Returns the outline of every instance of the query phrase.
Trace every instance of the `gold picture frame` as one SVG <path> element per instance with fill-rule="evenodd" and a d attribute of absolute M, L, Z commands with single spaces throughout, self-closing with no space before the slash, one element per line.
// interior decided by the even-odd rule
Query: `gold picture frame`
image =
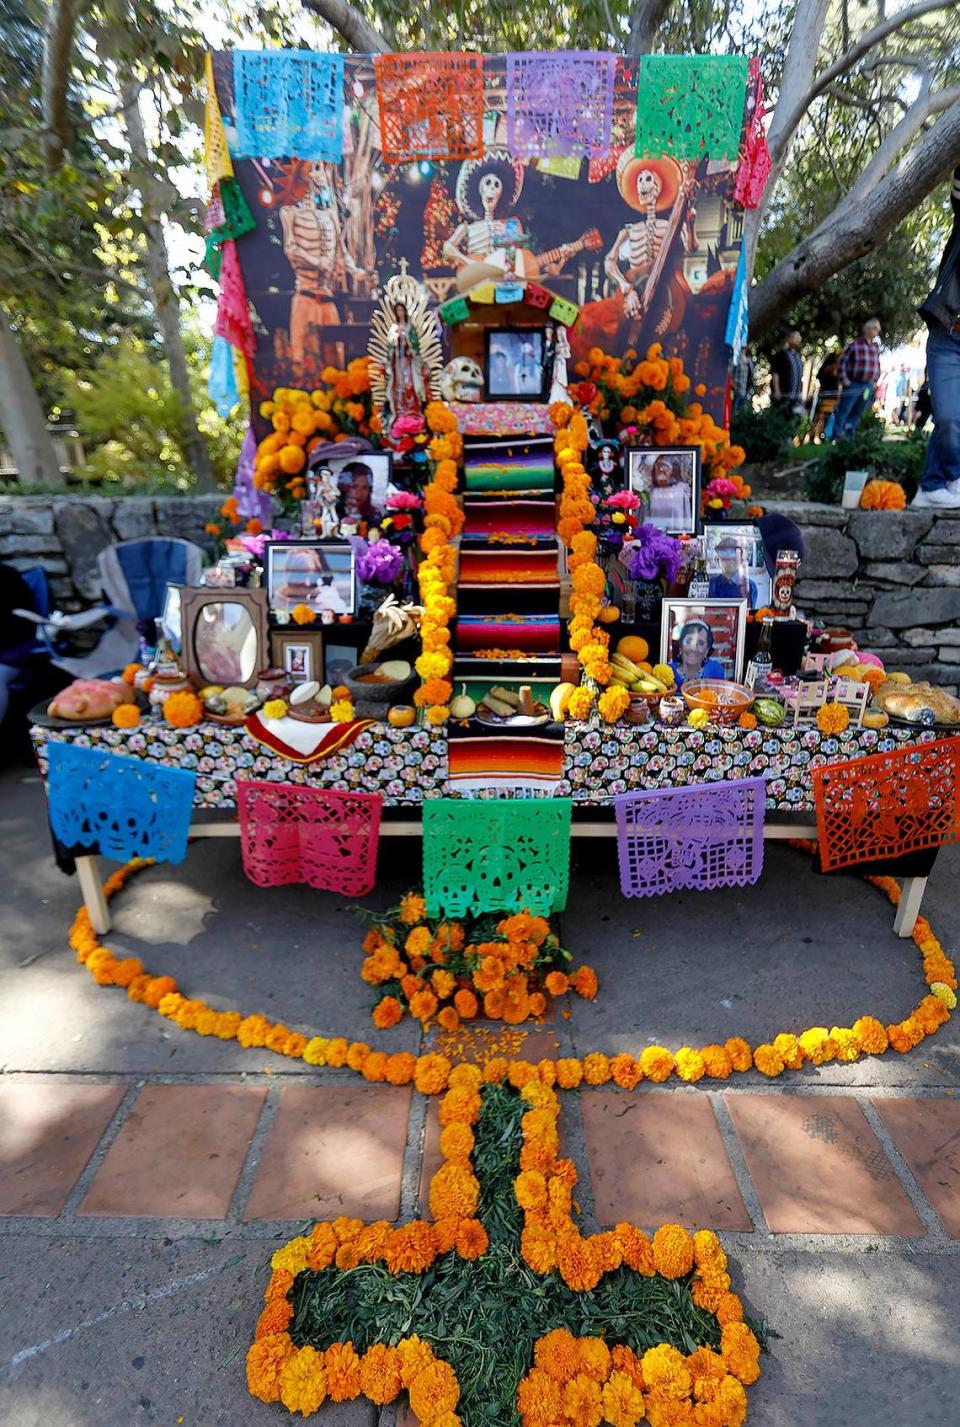
<path fill-rule="evenodd" d="M 313 681 L 324 684 L 324 641 L 322 629 L 297 627 L 279 630 L 273 629 L 270 634 L 271 663 L 274 667 L 283 669 L 294 684 Z"/>

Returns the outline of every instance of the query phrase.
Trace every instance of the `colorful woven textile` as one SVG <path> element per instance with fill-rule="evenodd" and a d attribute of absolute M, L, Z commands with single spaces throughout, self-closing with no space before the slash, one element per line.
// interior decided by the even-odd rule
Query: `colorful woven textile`
<path fill-rule="evenodd" d="M 465 519 L 461 550 L 470 543 L 480 541 L 507 547 L 529 545 L 548 541 L 553 543 L 555 538 L 555 509 L 553 501 L 534 497 L 512 500 L 479 496 L 464 499 L 464 513 Z"/>
<path fill-rule="evenodd" d="M 263 718 L 260 713 L 254 713 L 246 720 L 245 727 L 248 734 L 264 747 L 296 764 L 309 765 L 342 751 L 351 746 L 363 731 L 374 726 L 374 719 L 356 719 L 344 723 L 311 724 L 286 717 L 279 720 Z"/>
<path fill-rule="evenodd" d="M 815 768 L 812 773 L 821 863 L 824 872 L 873 860 L 892 858 L 920 849 L 935 847 L 960 840 L 960 738 L 951 738 Z"/>
<path fill-rule="evenodd" d="M 231 152 L 238 158 L 282 157 L 339 162 L 343 155 L 344 57 L 340 54 L 316 53 L 304 50 L 233 51 L 233 72 L 236 138 Z"/>
<path fill-rule="evenodd" d="M 205 57 L 205 103 L 204 136 L 205 165 L 209 189 L 213 191 L 214 185 L 222 179 L 233 176 L 233 169 L 217 96 L 211 55 L 208 51 Z"/>
<path fill-rule="evenodd" d="M 668 155 L 679 161 L 695 161 L 704 158 L 736 160 L 739 155 L 743 123 L 748 62 L 743 56 L 646 56 L 641 57 L 638 82 L 635 152 L 638 157 Z"/>
<path fill-rule="evenodd" d="M 610 150 L 616 56 L 608 53 L 569 51 L 507 54 L 507 148 L 516 159 L 603 156 Z"/>
<path fill-rule="evenodd" d="M 337 792 L 250 780 L 237 782 L 237 795 L 244 873 L 258 886 L 274 886 L 303 883 L 317 889 L 334 891 L 347 896 L 365 895 L 375 886 L 382 798 L 375 794 Z"/>
<path fill-rule="evenodd" d="M 758 59 L 749 59 L 747 93 L 745 134 L 733 200 L 747 209 L 757 209 L 772 170 L 772 162 L 763 121 L 765 116 L 763 81 Z"/>
<path fill-rule="evenodd" d="M 555 479 L 555 471 L 552 455 L 548 456 L 535 453 L 508 455 L 501 460 L 493 461 L 476 460 L 468 454 L 465 462 L 464 477 L 466 490 L 472 492 L 505 490 L 522 491 L 553 491 Z"/>
<path fill-rule="evenodd" d="M 480 650 L 507 649 L 518 650 L 525 654 L 556 653 L 560 648 L 560 620 L 558 614 L 512 614 L 458 615 L 456 623 L 456 648 L 458 652 L 468 653 Z"/>
<path fill-rule="evenodd" d="M 542 796 L 556 794 L 563 775 L 563 725 L 552 724 L 526 729 L 492 728 L 472 722 L 467 728 L 450 725 L 448 749 L 450 790 L 458 794 L 482 795 L 489 789 L 511 795 L 536 793 Z"/>
<path fill-rule="evenodd" d="M 455 799 L 430 800 L 423 805 L 423 853 L 425 894 L 429 916 L 462 916 L 468 913 L 529 911 L 545 915 L 562 910 L 566 904 L 569 876 L 571 802 L 567 799 L 530 800 L 521 798 L 479 802 Z"/>
<path fill-rule="evenodd" d="M 522 434 L 550 434 L 552 439 L 553 428 L 547 404 L 519 402 L 450 402 L 450 408 L 457 417 L 461 435 L 479 434 L 493 436 L 512 436 Z"/>
<path fill-rule="evenodd" d="M 389 163 L 403 163 L 421 160 L 464 160 L 482 156 L 484 100 L 483 56 L 466 52 L 377 54 L 374 60 L 383 160 Z"/>
<path fill-rule="evenodd" d="M 226 419 L 237 405 L 240 398 L 234 365 L 234 349 L 224 337 L 217 335 L 213 339 L 207 388 L 208 394 L 221 418 Z"/>
<path fill-rule="evenodd" d="M 256 341 L 251 322 L 244 283 L 234 240 L 224 242 L 221 249 L 222 259 L 218 305 L 215 326 L 215 334 L 226 339 L 229 344 L 249 356 L 253 356 L 256 348 Z"/>
<path fill-rule="evenodd" d="M 59 742 L 48 745 L 49 770 L 48 787 L 50 823 L 55 836 L 67 849 L 97 852 L 120 862 L 139 857 L 179 863 L 185 857 L 196 781 L 194 772 L 163 767 L 132 757 L 117 756 L 108 751 Z"/>
<path fill-rule="evenodd" d="M 659 895 L 678 890 L 707 890 L 725 886 L 743 886 L 756 882 L 762 872 L 765 787 L 762 777 L 706 785 L 695 789 L 662 789 L 650 792 L 625 794 L 615 799 L 621 890 L 625 896 L 636 897 Z"/>

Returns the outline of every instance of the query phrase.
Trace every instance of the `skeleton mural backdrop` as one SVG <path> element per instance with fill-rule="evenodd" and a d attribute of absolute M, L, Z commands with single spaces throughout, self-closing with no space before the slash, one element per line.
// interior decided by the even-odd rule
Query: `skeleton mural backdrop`
<path fill-rule="evenodd" d="M 609 156 L 584 161 L 515 159 L 508 151 L 504 97 L 505 59 L 486 59 L 485 156 L 461 162 L 390 164 L 382 160 L 372 64 L 368 56 L 345 57 L 344 157 L 340 164 L 304 162 L 281 155 L 234 161 L 235 173 L 258 224 L 238 241 L 238 252 L 258 338 L 250 388 L 254 407 L 278 385 L 312 385 L 326 365 L 341 365 L 366 352 L 373 312 L 380 310 L 384 285 L 405 259 L 408 273 L 424 282 L 435 306 L 489 276 L 537 278 L 582 308 L 580 322 L 569 332 L 571 369 L 592 345 L 617 354 L 661 341 L 666 355 L 681 355 L 693 380 L 708 386 L 704 404 L 719 419 L 724 411 L 728 357 L 723 338 L 742 234 L 742 212 L 733 202 L 735 162 L 678 163 L 671 158 L 637 158 L 634 153 L 637 63 L 626 58 L 618 62 L 613 109 L 613 146 Z M 228 134 L 233 113 L 232 70 L 228 53 L 213 57 L 217 92 Z"/>

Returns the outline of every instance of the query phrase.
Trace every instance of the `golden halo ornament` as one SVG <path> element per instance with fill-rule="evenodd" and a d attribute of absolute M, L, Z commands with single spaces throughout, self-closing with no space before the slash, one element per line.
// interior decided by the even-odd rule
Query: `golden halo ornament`
<path fill-rule="evenodd" d="M 663 212 L 672 209 L 680 188 L 682 176 L 678 163 L 670 157 L 655 158 L 649 157 L 637 158 L 632 147 L 627 147 L 622 152 L 616 168 L 616 182 L 621 196 L 628 205 L 637 211 L 646 211 L 637 194 L 637 177 L 642 170 L 652 172 L 660 180 L 661 188 L 656 205 L 657 212 Z"/>
<path fill-rule="evenodd" d="M 482 210 L 478 211 L 471 202 L 468 194 L 469 186 L 475 174 L 494 164 L 512 169 L 514 176 L 514 188 L 512 194 L 505 194 L 505 200 L 509 208 L 514 208 L 522 192 L 524 173 L 522 162 L 513 158 L 505 148 L 492 148 L 485 151 L 483 157 L 467 160 L 461 165 L 456 182 L 455 197 L 458 207 L 465 218 L 474 221 L 482 221 L 485 215 Z"/>

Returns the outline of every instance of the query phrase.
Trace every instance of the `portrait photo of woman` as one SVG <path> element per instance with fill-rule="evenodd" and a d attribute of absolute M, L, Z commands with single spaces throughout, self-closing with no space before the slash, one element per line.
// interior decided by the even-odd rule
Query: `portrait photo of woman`
<path fill-rule="evenodd" d="M 628 476 L 630 489 L 641 498 L 644 504 L 646 521 L 671 534 L 695 533 L 697 529 L 700 498 L 700 469 L 698 448 L 673 448 L 633 449 L 628 452 Z"/>
<path fill-rule="evenodd" d="M 679 689 L 687 680 L 706 679 L 739 680 L 742 668 L 747 601 L 743 600 L 664 600 L 661 637 L 661 659 L 672 668 Z"/>

